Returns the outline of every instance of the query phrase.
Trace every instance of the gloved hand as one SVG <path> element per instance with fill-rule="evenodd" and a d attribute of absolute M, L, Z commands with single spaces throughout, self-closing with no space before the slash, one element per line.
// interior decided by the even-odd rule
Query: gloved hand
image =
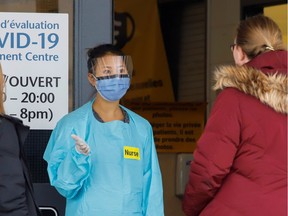
<path fill-rule="evenodd" d="M 83 140 L 81 138 L 74 134 L 71 135 L 71 136 L 75 141 L 75 146 L 77 151 L 82 154 L 87 155 L 90 153 L 90 148 L 88 144 Z"/>

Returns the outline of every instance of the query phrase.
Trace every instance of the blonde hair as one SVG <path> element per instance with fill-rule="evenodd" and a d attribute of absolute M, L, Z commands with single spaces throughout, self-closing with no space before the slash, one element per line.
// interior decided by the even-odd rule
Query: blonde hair
<path fill-rule="evenodd" d="M 4 114 L 5 113 L 4 108 L 4 85 L 5 85 L 3 72 L 2 71 L 1 62 L 0 64 L 0 114 Z"/>
<path fill-rule="evenodd" d="M 270 51 L 279 50 L 286 50 L 282 40 L 282 34 L 280 29 L 276 23 L 270 18 L 266 16 L 262 15 L 255 15 L 257 16 L 250 17 L 245 20 L 241 21 L 237 29 L 236 44 L 240 46 L 247 55 L 249 59 L 251 59 L 262 53 Z"/>

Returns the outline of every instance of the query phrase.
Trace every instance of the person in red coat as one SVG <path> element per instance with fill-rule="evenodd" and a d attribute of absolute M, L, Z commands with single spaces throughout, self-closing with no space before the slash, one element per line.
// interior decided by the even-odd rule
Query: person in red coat
<path fill-rule="evenodd" d="M 182 204 L 182 208 L 187 216 L 287 216 L 287 119 L 288 105 L 287 82 L 287 52 L 283 44 L 281 31 L 274 21 L 264 15 L 257 15 L 242 21 L 238 27 L 235 42 L 231 47 L 236 66 L 221 66 L 216 69 L 215 74 L 216 83 L 213 89 L 221 91 L 214 104 L 203 133 L 198 141 L 193 160 L 190 167 L 189 180 L 186 186 Z"/>

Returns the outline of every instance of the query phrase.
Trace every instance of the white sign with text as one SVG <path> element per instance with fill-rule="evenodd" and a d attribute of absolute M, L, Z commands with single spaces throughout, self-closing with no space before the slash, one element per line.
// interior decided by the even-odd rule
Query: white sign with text
<path fill-rule="evenodd" d="M 5 83 L 5 100 L 4 104 L 6 114 L 19 118 L 32 129 L 53 129 L 59 119 L 68 113 L 68 14 L 36 13 L 0 13 L 0 61 L 4 75 Z"/>

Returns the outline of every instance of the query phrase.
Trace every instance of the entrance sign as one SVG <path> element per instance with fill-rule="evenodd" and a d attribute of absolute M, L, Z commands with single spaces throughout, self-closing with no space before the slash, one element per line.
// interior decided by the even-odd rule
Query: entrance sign
<path fill-rule="evenodd" d="M 6 114 L 19 118 L 32 129 L 53 129 L 59 119 L 68 113 L 68 14 L 50 13 L 0 13 L 0 61 L 4 75 L 5 83 L 5 97 L 6 99 L 4 103 Z"/>

